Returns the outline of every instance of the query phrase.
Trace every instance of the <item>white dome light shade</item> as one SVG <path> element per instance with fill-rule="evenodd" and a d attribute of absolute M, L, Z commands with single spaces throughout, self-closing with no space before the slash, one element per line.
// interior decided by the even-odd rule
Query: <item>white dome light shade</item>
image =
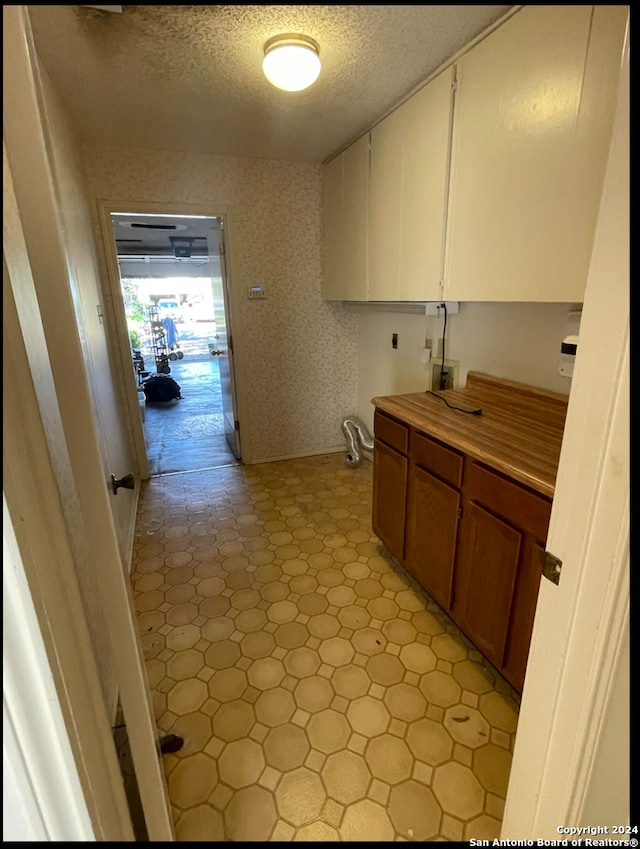
<path fill-rule="evenodd" d="M 263 62 L 263 70 L 266 77 L 274 86 L 286 91 L 300 91 L 310 86 L 318 78 L 321 68 L 319 56 L 319 46 L 314 40 L 306 36 L 294 34 L 276 36 L 268 40 L 264 46 L 265 54 Z"/>

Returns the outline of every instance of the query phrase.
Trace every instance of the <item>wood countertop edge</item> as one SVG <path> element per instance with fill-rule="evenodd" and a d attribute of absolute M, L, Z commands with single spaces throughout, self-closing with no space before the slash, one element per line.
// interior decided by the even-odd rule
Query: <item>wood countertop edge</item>
<path fill-rule="evenodd" d="M 553 498 L 568 397 L 560 394 L 470 371 L 466 389 L 448 390 L 437 393 L 445 396 L 450 403 L 469 409 L 482 405 L 483 401 L 491 405 L 492 421 L 485 417 L 467 416 L 460 412 L 451 410 L 441 401 L 425 393 L 414 393 L 392 396 L 377 396 L 371 399 L 375 408 L 442 442 L 548 498 Z M 540 413 L 541 408 L 546 413 L 541 419 L 535 418 L 534 433 L 520 433 L 527 411 Z M 530 445 L 532 462 L 522 455 Z M 495 442 L 495 451 L 486 448 L 486 442 Z"/>

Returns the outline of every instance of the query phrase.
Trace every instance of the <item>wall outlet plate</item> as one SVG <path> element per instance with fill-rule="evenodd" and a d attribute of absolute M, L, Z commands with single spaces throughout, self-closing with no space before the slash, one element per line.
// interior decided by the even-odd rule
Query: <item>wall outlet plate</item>
<path fill-rule="evenodd" d="M 458 388 L 459 384 L 459 362 L 445 359 L 444 364 L 445 381 L 444 390 Z M 427 386 L 432 391 L 442 391 L 440 387 L 440 376 L 443 365 L 441 359 L 431 359 Z"/>
<path fill-rule="evenodd" d="M 459 311 L 459 302 L 438 301 L 428 302 L 425 305 L 425 316 L 439 316 L 444 317 L 444 310 L 442 306 L 443 302 L 446 306 L 447 316 L 458 313 Z"/>

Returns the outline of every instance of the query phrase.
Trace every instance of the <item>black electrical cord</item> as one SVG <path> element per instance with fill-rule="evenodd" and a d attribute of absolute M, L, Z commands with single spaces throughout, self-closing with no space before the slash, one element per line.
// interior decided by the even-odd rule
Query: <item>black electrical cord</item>
<path fill-rule="evenodd" d="M 426 390 L 426 394 L 432 395 L 442 401 L 451 409 L 475 416 L 479 416 L 483 414 L 482 409 L 478 409 L 472 410 L 464 409 L 453 405 L 449 403 L 447 399 L 440 395 L 430 390 Z"/>
<path fill-rule="evenodd" d="M 443 302 L 441 305 L 444 310 L 444 319 L 442 343 L 442 361 L 440 373 L 439 388 L 441 390 L 446 390 L 446 381 L 444 369 L 445 359 L 445 342 L 446 338 L 447 316 L 447 312 L 446 303 Z"/>

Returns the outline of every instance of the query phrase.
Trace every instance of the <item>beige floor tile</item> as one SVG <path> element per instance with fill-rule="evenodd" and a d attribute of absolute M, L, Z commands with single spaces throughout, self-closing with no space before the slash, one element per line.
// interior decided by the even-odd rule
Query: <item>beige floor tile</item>
<path fill-rule="evenodd" d="M 209 805 L 200 805 L 185 812 L 178 817 L 176 825 L 176 840 L 181 841 L 217 842 L 225 839 L 222 815 Z"/>
<path fill-rule="evenodd" d="M 326 799 L 326 794 L 320 777 L 314 772 L 305 767 L 301 767 L 284 775 L 275 793 L 278 811 L 281 817 L 294 826 L 301 826 L 313 821 L 318 817 Z"/>
<path fill-rule="evenodd" d="M 347 469 L 340 454 L 249 466 L 237 466 L 154 478 L 142 488 L 131 578 L 138 625 L 159 729 L 184 737 L 183 748 L 164 760 L 178 841 L 411 841 L 489 839 L 499 836 L 520 699 L 448 618 L 389 555 L 371 532 L 371 464 Z"/>

